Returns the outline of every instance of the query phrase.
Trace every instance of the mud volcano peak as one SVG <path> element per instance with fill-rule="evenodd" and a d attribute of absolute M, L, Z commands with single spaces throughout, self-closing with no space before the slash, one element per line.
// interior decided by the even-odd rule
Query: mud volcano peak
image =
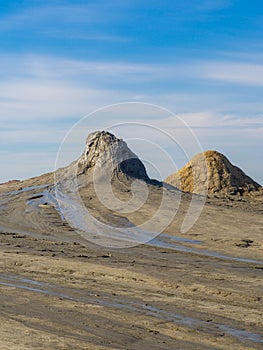
<path fill-rule="evenodd" d="M 78 174 L 81 175 L 91 171 L 96 167 L 102 171 L 111 166 L 113 174 L 121 173 L 131 178 L 140 179 L 146 181 L 150 180 L 143 164 L 136 154 L 135 154 L 130 150 L 125 141 L 116 137 L 116 136 L 109 132 L 105 131 L 96 131 L 88 135 L 85 149 L 81 156 L 77 162 L 78 166 Z"/>
<path fill-rule="evenodd" d="M 195 155 L 186 166 L 177 172 L 169 176 L 165 181 L 173 185 L 186 192 L 190 192 L 200 194 L 204 193 L 204 189 L 207 185 L 208 195 L 241 195 L 256 191 L 260 188 L 260 185 L 248 176 L 239 168 L 231 163 L 226 156 L 219 152 L 214 150 L 207 150 L 205 152 Z"/>

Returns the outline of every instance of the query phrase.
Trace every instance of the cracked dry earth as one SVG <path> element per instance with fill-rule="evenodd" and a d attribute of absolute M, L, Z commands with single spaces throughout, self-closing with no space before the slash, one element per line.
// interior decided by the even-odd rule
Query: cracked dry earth
<path fill-rule="evenodd" d="M 263 252 L 262 239 L 263 229 L 262 202 L 238 202 L 209 199 L 198 221 L 188 233 L 183 234 L 178 231 L 176 219 L 166 231 L 148 244 L 124 249 L 109 249 L 90 243 L 79 236 L 62 220 L 53 206 L 40 206 L 33 203 L 38 201 L 45 185 L 51 181 L 51 174 L 44 177 L 28 180 L 23 183 L 0 186 L 0 257 L 0 350 L 96 349 L 100 350 L 123 349 L 131 350 L 158 349 L 238 349 L 263 349 L 263 324 L 262 291 Z M 129 220 L 135 223 L 142 219 L 133 213 Z M 89 206 L 96 208 L 96 199 Z M 150 213 L 150 204 L 146 210 Z"/>

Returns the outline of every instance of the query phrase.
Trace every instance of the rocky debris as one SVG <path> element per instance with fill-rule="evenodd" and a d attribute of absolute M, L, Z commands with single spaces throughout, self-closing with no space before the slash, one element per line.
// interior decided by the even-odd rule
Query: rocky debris
<path fill-rule="evenodd" d="M 166 178 L 165 182 L 166 182 L 176 187 L 185 192 L 200 194 L 206 194 L 213 196 L 239 195 L 240 196 L 254 192 L 258 192 L 261 186 L 248 176 L 239 168 L 235 166 L 222 154 L 216 151 L 210 150 L 199 154 L 193 157 L 190 162 L 185 165 L 182 169 Z"/>
<path fill-rule="evenodd" d="M 253 191 L 249 193 L 251 198 L 256 201 L 263 202 L 263 187 L 259 187 L 257 191 Z"/>
<path fill-rule="evenodd" d="M 250 239 L 244 239 L 240 242 L 242 243 L 237 243 L 236 246 L 243 248 L 247 248 L 251 246 L 252 244 L 253 246 L 254 241 Z"/>

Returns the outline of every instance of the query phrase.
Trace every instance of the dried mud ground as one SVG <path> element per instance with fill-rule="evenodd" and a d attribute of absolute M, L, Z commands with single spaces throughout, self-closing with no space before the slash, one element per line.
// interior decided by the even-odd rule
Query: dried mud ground
<path fill-rule="evenodd" d="M 189 233 L 179 235 L 185 240 L 178 239 L 172 224 L 165 234 L 148 244 L 125 249 L 107 249 L 83 240 L 61 221 L 53 208 L 38 208 L 23 220 L 23 214 L 27 207 L 27 199 L 39 191 L 33 187 L 26 192 L 17 193 L 19 184 L 7 189 L 1 189 L 0 222 L 0 350 L 63 349 L 96 349 L 100 350 L 121 349 L 137 350 L 148 349 L 263 349 L 263 324 L 262 290 L 263 253 L 262 236 L 263 232 L 262 203 L 235 202 L 209 199 L 201 216 Z M 38 231 L 31 229 L 29 222 L 36 222 L 38 217 L 39 222 Z M 49 221 L 51 226 L 44 226 L 43 221 Z"/>

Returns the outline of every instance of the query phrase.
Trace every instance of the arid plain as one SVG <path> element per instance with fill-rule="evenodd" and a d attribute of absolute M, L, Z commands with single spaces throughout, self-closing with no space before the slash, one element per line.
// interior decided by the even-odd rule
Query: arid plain
<path fill-rule="evenodd" d="M 96 349 L 100 350 L 121 349 L 133 350 L 152 349 L 263 349 L 262 271 L 263 267 L 263 203 L 262 188 L 251 189 L 245 194 L 239 187 L 237 193 L 218 195 L 208 194 L 201 214 L 188 232 L 181 232 L 182 223 L 194 196 L 196 202 L 204 203 L 204 197 L 179 191 L 176 187 L 165 185 L 149 179 L 138 159 L 126 157 L 125 162 L 117 166 L 111 179 L 112 192 L 122 202 L 129 202 L 132 197 L 132 183 L 135 178 L 148 187 L 147 201 L 138 209 L 124 213 L 102 205 L 93 182 L 93 167 L 104 152 L 115 155 L 126 146 L 112 136 L 96 133 L 89 139 L 84 154 L 63 173 L 70 177 L 72 169 L 76 170 L 78 190 L 83 201 L 94 218 L 108 227 L 137 227 L 158 212 L 161 198 L 165 197 L 165 206 L 158 216 L 158 224 L 167 216 L 173 218 L 164 231 L 148 242 L 131 247 L 113 248 L 101 244 L 101 237 L 91 232 L 85 237 L 77 232 L 63 217 L 58 209 L 54 189 L 64 177 L 58 176 L 55 185 L 53 173 L 23 181 L 12 182 L 0 185 L 0 265 L 0 300 L 0 350 L 63 349 Z M 116 144 L 118 152 L 114 154 L 114 148 L 106 149 L 109 145 Z M 130 151 L 125 148 L 125 154 Z"/>

